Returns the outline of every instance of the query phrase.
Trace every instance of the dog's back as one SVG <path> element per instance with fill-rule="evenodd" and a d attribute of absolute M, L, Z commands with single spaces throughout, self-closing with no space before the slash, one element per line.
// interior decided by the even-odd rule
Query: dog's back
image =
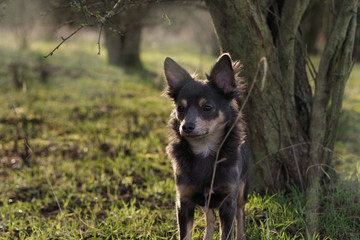
<path fill-rule="evenodd" d="M 232 231 L 236 217 L 237 223 L 237 239 L 245 239 L 244 222 L 244 207 L 246 200 L 248 185 L 249 149 L 245 133 L 245 125 L 242 119 L 238 119 L 239 114 L 237 100 L 241 92 L 241 80 L 238 76 L 239 65 L 232 62 L 229 54 L 223 54 L 212 69 L 210 74 L 205 81 L 194 80 L 190 74 L 170 58 L 165 59 L 165 73 L 168 84 L 167 95 L 173 99 L 176 107 L 171 116 L 170 127 L 173 131 L 173 135 L 167 151 L 173 162 L 177 196 L 177 209 L 178 223 L 180 230 L 180 239 L 191 239 L 192 225 L 195 205 L 212 208 L 218 208 L 221 221 L 222 239 L 226 239 Z M 206 239 L 212 239 L 214 218 L 213 210 L 207 209 L 206 214 L 207 222 Z M 213 175 L 217 151 L 226 134 L 234 124 L 234 127 L 222 146 L 219 156 L 212 189 L 210 189 Z M 209 193 L 211 197 L 208 203 Z"/>

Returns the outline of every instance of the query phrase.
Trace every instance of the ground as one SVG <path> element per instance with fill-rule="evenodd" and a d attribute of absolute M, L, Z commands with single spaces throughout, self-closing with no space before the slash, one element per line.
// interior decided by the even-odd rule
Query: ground
<path fill-rule="evenodd" d="M 172 107 L 171 101 L 161 95 L 163 86 L 162 63 L 167 54 L 191 70 L 202 72 L 208 70 L 216 58 L 201 54 L 190 48 L 185 52 L 173 46 L 161 50 L 157 47 L 143 47 L 141 56 L 147 70 L 153 72 L 129 73 L 107 65 L 105 51 L 98 57 L 96 41 L 75 40 L 65 43 L 51 58 L 43 58 L 58 42 L 39 40 L 33 41 L 29 50 L 18 50 L 12 41 L 1 39 L 0 45 L 0 239 L 176 239 L 175 192 L 171 165 L 165 153 L 168 136 L 166 126 Z M 358 146 L 360 129 L 360 65 L 356 64 L 348 84 L 335 155 L 335 165 L 333 169 L 338 175 L 330 174 L 332 179 L 319 198 L 319 231 L 315 239 L 360 239 L 360 221 L 359 196 L 360 165 L 358 161 L 360 154 Z M 270 193 L 263 196 L 251 192 L 246 209 L 246 233 L 249 239 L 304 239 L 307 235 L 305 218 L 307 195 L 295 189 L 289 192 Z M 199 210 L 196 216 L 194 238 L 199 239 L 204 233 L 203 213 Z"/>

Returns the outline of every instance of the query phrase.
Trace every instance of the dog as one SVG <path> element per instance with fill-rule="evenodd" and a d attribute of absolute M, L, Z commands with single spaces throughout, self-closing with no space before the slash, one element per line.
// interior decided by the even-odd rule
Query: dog
<path fill-rule="evenodd" d="M 176 204 L 177 219 L 180 239 L 192 239 L 193 220 L 195 207 L 199 205 L 205 209 L 206 221 L 206 227 L 204 239 L 212 239 L 216 217 L 214 209 L 219 209 L 221 232 L 221 240 L 232 239 L 233 230 L 236 222 L 236 239 L 246 240 L 244 221 L 245 216 L 244 207 L 247 200 L 249 181 L 248 175 L 250 154 L 244 121 L 239 111 L 237 102 L 243 93 L 244 85 L 243 81 L 239 76 L 241 66 L 239 62 L 233 62 L 229 54 L 222 54 L 204 80 L 197 80 L 175 61 L 168 57 L 164 60 L 164 72 L 167 84 L 164 94 L 173 100 L 175 108 L 171 114 L 171 118 L 169 124 L 172 134 L 170 142 L 167 147 L 167 154 L 171 158 L 174 172 L 177 199 Z M 215 171 L 214 170 L 218 148 L 233 124 L 234 126 L 223 144 L 219 153 Z M 214 171 L 215 173 L 212 190 L 210 189 Z"/>

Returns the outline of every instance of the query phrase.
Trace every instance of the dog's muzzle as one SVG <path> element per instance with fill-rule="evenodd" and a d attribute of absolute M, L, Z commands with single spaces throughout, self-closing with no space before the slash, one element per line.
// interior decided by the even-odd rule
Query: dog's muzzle
<path fill-rule="evenodd" d="M 190 134 L 195 128 L 196 127 L 194 123 L 186 123 L 182 125 L 182 129 L 186 134 Z"/>

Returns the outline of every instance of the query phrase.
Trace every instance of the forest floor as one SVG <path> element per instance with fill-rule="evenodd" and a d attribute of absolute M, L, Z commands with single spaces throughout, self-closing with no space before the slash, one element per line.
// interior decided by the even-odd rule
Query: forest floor
<path fill-rule="evenodd" d="M 0 46 L 0 239 L 177 239 L 175 207 L 175 191 L 171 165 L 165 153 L 168 136 L 166 126 L 173 104 L 161 95 L 163 86 L 162 67 L 164 56 L 169 55 L 188 68 L 201 72 L 208 71 L 216 58 L 179 51 L 176 47 L 164 50 L 156 48 L 144 48 L 141 56 L 147 69 L 153 72 L 129 73 L 107 65 L 105 50 L 97 57 L 97 45 L 92 42 L 71 41 L 66 43 L 51 57 L 44 59 L 42 55 L 47 55 L 58 43 L 53 41 L 36 41 L 31 44 L 31 50 L 17 50 L 11 42 L 1 41 Z M 360 147 L 360 65 L 356 64 L 347 86 L 339 132 L 339 139 L 336 145 L 334 170 L 338 174 L 323 190 L 319 198 L 318 232 L 313 238 L 318 239 L 360 239 L 360 186 Z M 249 239 L 303 239 L 308 237 L 306 221 L 306 194 L 294 188 L 291 192 L 268 193 L 263 196 L 251 192 L 246 209 L 246 234 Z M 194 239 L 201 239 L 204 233 L 203 211 L 198 210 L 195 219 Z"/>

